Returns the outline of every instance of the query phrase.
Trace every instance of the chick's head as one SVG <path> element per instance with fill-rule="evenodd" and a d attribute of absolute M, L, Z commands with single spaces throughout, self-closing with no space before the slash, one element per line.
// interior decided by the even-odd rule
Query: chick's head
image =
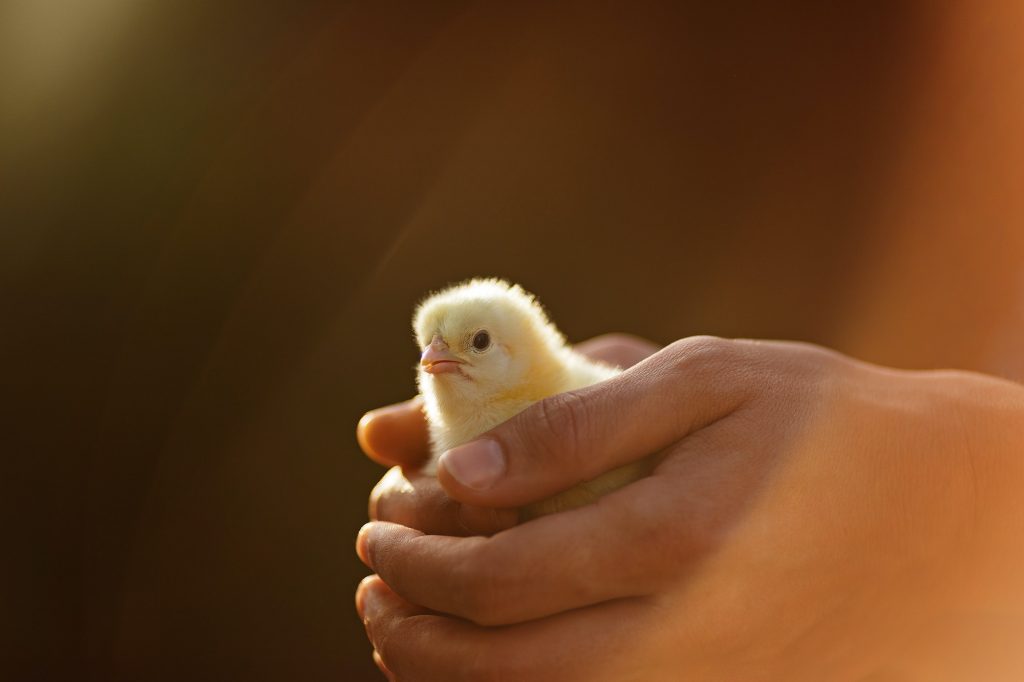
<path fill-rule="evenodd" d="M 421 389 L 438 393 L 440 399 L 478 402 L 505 397 L 526 397 L 531 388 L 543 384 L 558 367 L 557 357 L 565 347 L 564 337 L 553 327 L 542 309 L 532 296 L 519 287 L 500 280 L 476 279 L 447 289 L 428 298 L 418 307 L 414 320 L 414 331 L 422 354 L 419 372 Z"/>

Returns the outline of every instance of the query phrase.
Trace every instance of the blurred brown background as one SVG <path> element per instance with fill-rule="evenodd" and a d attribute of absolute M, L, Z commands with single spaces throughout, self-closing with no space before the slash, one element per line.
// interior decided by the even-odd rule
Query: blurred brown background
<path fill-rule="evenodd" d="M 810 340 L 881 363 L 910 367 L 956 366 L 1022 376 L 1024 92 L 1023 11 L 1016 2 L 835 4 L 558 2 L 554 3 L 224 2 L 111 0 L 36 2 L 16 0 L 0 8 L 0 262 L 4 315 L 0 336 L 6 390 L 3 511 L 6 524 L 0 655 L 19 679 L 377 679 L 352 596 L 365 571 L 352 550 L 370 488 L 383 472 L 358 453 L 353 432 L 360 413 L 414 392 L 410 311 L 426 291 L 474 274 L 507 276 L 537 293 L 572 340 L 621 329 L 663 342 L 694 333 Z"/>

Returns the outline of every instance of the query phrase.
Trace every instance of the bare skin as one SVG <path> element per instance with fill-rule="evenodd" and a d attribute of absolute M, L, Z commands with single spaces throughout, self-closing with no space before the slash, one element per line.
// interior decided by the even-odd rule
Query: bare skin
<path fill-rule="evenodd" d="M 608 382 L 544 400 L 482 437 L 499 445 L 505 473 L 483 489 L 463 486 L 452 473 L 493 449 L 470 443 L 446 454 L 436 479 L 415 473 L 427 453 L 422 414 L 415 400 L 369 415 L 360 423 L 359 440 L 369 456 L 393 467 L 370 496 L 371 519 L 357 539 L 357 553 L 377 573 L 362 582 L 355 597 L 382 672 L 398 680 L 863 679 L 873 674 L 969 680 L 974 652 L 963 649 L 958 632 L 983 614 L 999 613 L 1003 630 L 1024 625 L 1024 387 L 966 372 L 906 372 L 869 365 L 808 344 L 690 338 L 660 349 L 630 337 L 612 336 L 582 346 L 588 353 L 634 367 Z M 653 452 L 662 458 L 653 474 L 586 507 L 517 525 L 516 508 Z M 1011 679 L 1024 669 L 1024 655 L 1010 646 L 984 656 L 987 679 Z"/>

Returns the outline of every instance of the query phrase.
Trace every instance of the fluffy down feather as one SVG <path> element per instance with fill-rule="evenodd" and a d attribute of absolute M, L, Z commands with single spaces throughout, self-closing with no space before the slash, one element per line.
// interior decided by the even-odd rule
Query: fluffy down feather
<path fill-rule="evenodd" d="M 432 454 L 431 468 L 444 451 L 472 440 L 518 413 L 531 404 L 550 395 L 587 386 L 616 375 L 620 369 L 590 360 L 572 349 L 533 296 L 520 287 L 498 279 L 473 279 L 429 296 L 417 308 L 413 322 L 417 343 L 424 353 L 416 377 L 428 420 Z M 647 462 L 637 462 L 611 471 L 522 510 L 526 519 L 580 506 L 649 473 Z"/>

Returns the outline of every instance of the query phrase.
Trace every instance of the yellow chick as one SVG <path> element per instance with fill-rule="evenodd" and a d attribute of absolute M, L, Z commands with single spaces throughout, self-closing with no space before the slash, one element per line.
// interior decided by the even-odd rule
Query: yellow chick
<path fill-rule="evenodd" d="M 431 295 L 417 307 L 413 322 L 416 339 L 423 353 L 416 378 L 428 420 L 432 457 L 429 467 L 435 471 L 437 459 L 444 451 L 470 441 L 547 396 L 601 382 L 622 370 L 590 360 L 572 349 L 533 296 L 517 286 L 498 279 L 473 279 Z M 529 518 L 578 507 L 649 473 L 649 463 L 642 461 L 617 468 L 522 510 L 522 516 Z"/>

